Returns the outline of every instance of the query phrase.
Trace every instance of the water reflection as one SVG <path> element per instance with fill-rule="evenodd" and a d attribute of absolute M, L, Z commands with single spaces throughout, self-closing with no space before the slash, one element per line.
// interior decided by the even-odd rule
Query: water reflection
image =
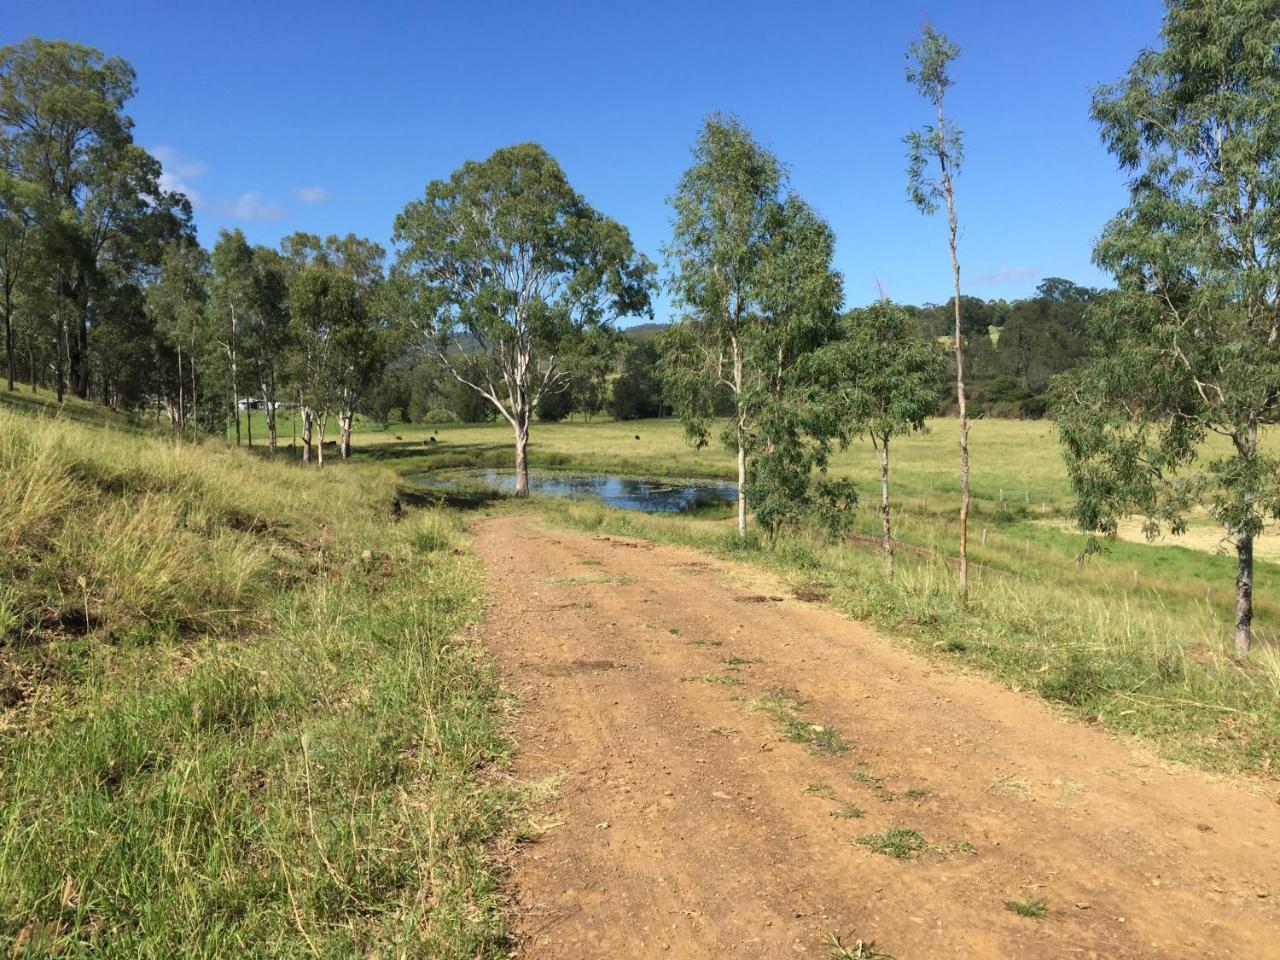
<path fill-rule="evenodd" d="M 532 493 L 573 498 L 595 498 L 613 507 L 644 512 L 678 512 L 695 508 L 721 505 L 735 500 L 737 495 L 735 484 L 717 481 L 630 477 L 605 474 L 586 474 L 544 471 L 530 471 L 530 488 Z M 507 493 L 515 492 L 514 472 L 507 470 L 483 469 L 455 472 L 447 477 L 426 476 L 418 480 L 422 486 L 440 489 L 454 489 L 464 486 L 480 485 Z"/>

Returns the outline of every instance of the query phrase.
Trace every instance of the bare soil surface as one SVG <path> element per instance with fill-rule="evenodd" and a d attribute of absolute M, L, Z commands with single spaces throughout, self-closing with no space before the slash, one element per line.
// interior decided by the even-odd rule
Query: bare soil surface
<path fill-rule="evenodd" d="M 487 567 L 488 613 L 477 629 L 500 663 L 518 702 L 516 776 L 554 789 L 533 814 L 541 834 L 516 855 L 512 878 L 521 956 L 540 960 L 661 957 L 832 957 L 832 932 L 856 955 L 859 939 L 898 959 L 940 957 L 1280 957 L 1280 814 L 1274 784 L 1234 783 L 1168 765 L 1099 728 L 1061 717 L 1043 702 L 905 653 L 870 629 L 820 605 L 799 600 L 762 572 L 647 542 L 554 529 L 531 517 L 503 517 L 476 524 L 476 546 Z M 892 829 L 917 831 L 926 846 L 900 860 L 857 841 Z M 1044 899 L 1042 918 L 1020 916 L 1007 904 Z"/>

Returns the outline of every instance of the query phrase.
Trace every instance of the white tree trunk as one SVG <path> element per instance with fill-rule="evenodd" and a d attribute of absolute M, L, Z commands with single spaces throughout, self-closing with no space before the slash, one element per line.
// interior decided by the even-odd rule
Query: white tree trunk
<path fill-rule="evenodd" d="M 183 373 L 182 354 L 182 350 L 179 344 L 176 349 L 177 355 L 178 406 L 177 414 L 178 428 L 180 432 L 185 428 L 185 386 Z"/>
<path fill-rule="evenodd" d="M 277 430 L 277 419 L 274 384 L 270 380 L 266 380 L 261 383 L 261 387 L 265 404 L 269 446 L 270 452 L 274 456 L 277 450 L 278 441 Z"/>
<path fill-rule="evenodd" d="M 1245 534 L 1237 538 L 1236 545 L 1238 560 L 1238 572 L 1236 584 L 1235 625 L 1235 645 L 1238 655 L 1247 655 L 1251 645 L 1251 625 L 1253 614 L 1253 535 Z"/>
<path fill-rule="evenodd" d="M 520 497 L 527 497 L 529 493 L 529 484 L 527 454 L 529 413 L 526 409 L 521 409 L 515 412 L 516 476 L 515 496 Z"/>
<path fill-rule="evenodd" d="M 736 336 L 733 340 L 734 388 L 736 400 L 737 428 L 738 506 L 738 536 L 745 539 L 746 533 L 746 433 L 745 412 L 743 408 L 743 396 L 744 376 L 742 352 Z"/>
<path fill-rule="evenodd" d="M 340 454 L 343 460 L 350 458 L 351 446 L 351 427 L 353 418 L 353 414 L 351 410 L 346 410 L 339 414 L 340 440 Z"/>
<path fill-rule="evenodd" d="M 302 439 L 302 459 L 304 463 L 310 463 L 312 460 L 312 442 L 313 412 L 308 406 L 302 409 L 303 422 Z"/>
<path fill-rule="evenodd" d="M 885 436 L 877 449 L 881 467 L 881 510 L 884 571 L 887 578 L 892 580 L 894 573 L 894 553 L 892 537 L 889 478 L 890 474 L 889 439 Z"/>
<path fill-rule="evenodd" d="M 958 590 L 961 602 L 968 601 L 968 585 L 967 529 L 970 501 L 968 427 L 961 312 L 960 266 L 957 250 L 958 221 L 954 199 L 953 180 L 943 161 L 943 177 L 949 224 L 949 242 L 953 272 L 954 308 L 954 344 L 959 422 L 959 446 L 960 450 L 961 494 L 959 542 L 959 567 Z M 939 106 L 939 130 L 944 129 L 941 104 Z"/>
<path fill-rule="evenodd" d="M 742 438 L 739 437 L 737 458 L 738 480 L 737 513 L 737 529 L 740 537 L 746 537 L 746 453 Z"/>

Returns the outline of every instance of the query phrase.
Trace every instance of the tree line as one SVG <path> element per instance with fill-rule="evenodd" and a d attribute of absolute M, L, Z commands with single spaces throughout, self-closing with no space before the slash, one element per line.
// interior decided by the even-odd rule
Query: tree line
<path fill-rule="evenodd" d="M 905 133 L 907 201 L 924 214 L 944 213 L 951 296 L 946 305 L 845 307 L 830 225 L 790 186 L 785 167 L 735 116 L 709 115 L 671 197 L 672 231 L 660 268 L 635 249 L 625 227 L 589 205 L 542 146 L 517 143 L 434 181 L 394 219 L 392 256 L 368 239 L 293 235 L 275 249 L 250 246 L 238 232 L 223 232 L 207 254 L 196 242 L 187 198 L 161 188 L 159 163 L 133 143 L 125 106 L 136 81 L 128 64 L 78 45 L 33 39 L 0 51 L 0 295 L 11 389 L 21 364 L 31 381 L 124 407 L 155 403 L 183 430 L 240 429 L 244 400 L 264 403 L 271 450 L 281 401 L 302 413 L 305 457 L 332 415 L 347 454 L 353 415 L 502 417 L 512 430 L 518 493 L 528 492 L 528 449 L 533 422 L 610 409 L 619 418 L 669 413 L 682 419 L 692 443 L 723 442 L 737 457 L 739 534 L 752 516 L 771 541 L 787 525 L 818 523 L 837 533 L 848 522 L 855 491 L 826 472 L 832 451 L 867 437 L 881 466 L 880 506 L 886 574 L 892 576 L 892 443 L 943 410 L 958 420 L 959 596 L 967 596 L 968 422 L 975 413 L 1055 416 L 1082 528 L 1112 538 L 1121 515 L 1143 515 L 1150 535 L 1183 529 L 1198 511 L 1218 522 L 1238 554 L 1236 637 L 1242 651 L 1252 639 L 1253 540 L 1280 511 L 1280 465 L 1261 441 L 1280 413 L 1280 219 L 1275 216 L 1280 129 L 1272 104 L 1280 87 L 1280 0 L 1167 0 L 1160 48 L 1141 52 L 1124 80 L 1095 90 L 1092 114 L 1129 180 L 1130 202 L 1103 230 L 1094 259 L 1116 282 L 1103 292 L 1051 277 L 1023 301 L 985 301 L 962 293 L 963 134 L 948 112 L 958 46 L 928 23 L 908 48 L 905 79 L 923 98 L 922 124 Z M 652 318 L 651 296 L 662 283 L 677 313 L 658 335 L 619 348 L 618 320 Z"/>

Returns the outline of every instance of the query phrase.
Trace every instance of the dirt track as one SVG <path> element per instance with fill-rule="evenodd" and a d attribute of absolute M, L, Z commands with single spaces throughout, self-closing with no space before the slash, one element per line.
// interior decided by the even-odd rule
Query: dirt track
<path fill-rule="evenodd" d="M 506 517 L 478 523 L 475 543 L 488 571 L 488 609 L 479 632 L 498 659 L 518 700 L 516 773 L 522 780 L 555 782 L 556 796 L 534 814 L 546 832 L 518 855 L 513 876 L 523 956 L 540 960 L 660 957 L 831 957 L 828 933 L 869 941 L 898 959 L 944 957 L 1280 957 L 1280 808 L 1273 789 L 1261 792 L 1166 766 L 1097 728 L 1058 717 L 1043 703 L 903 653 L 870 630 L 818 605 L 797 601 L 764 575 L 679 549 L 549 528 L 532 517 Z M 849 743 L 843 754 L 812 752 L 751 704 L 779 688 L 799 695 L 801 730 L 837 730 Z M 931 847 L 907 861 L 876 853 L 854 840 L 891 828 L 915 829 Z M 1048 902 L 1043 920 L 1018 916 L 1005 905 L 1042 897 Z M 860 819 L 832 815 L 849 803 L 865 812 Z"/>

